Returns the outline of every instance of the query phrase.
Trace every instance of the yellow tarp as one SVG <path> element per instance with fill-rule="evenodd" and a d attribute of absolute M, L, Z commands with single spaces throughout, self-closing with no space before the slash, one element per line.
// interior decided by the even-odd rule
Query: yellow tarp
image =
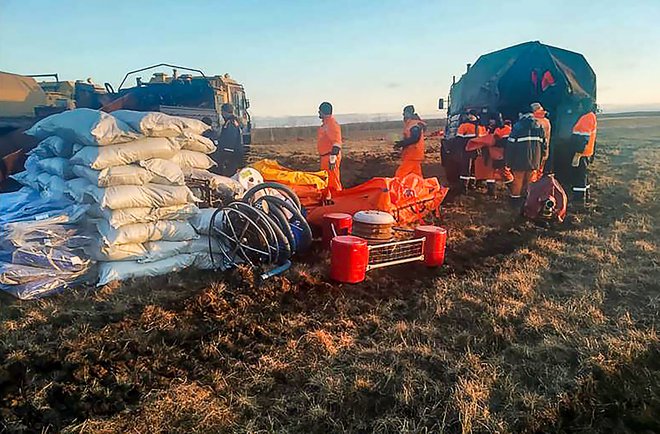
<path fill-rule="evenodd" d="M 296 171 L 282 166 L 275 160 L 264 159 L 253 163 L 252 167 L 259 171 L 266 181 L 278 182 L 286 185 L 307 186 L 312 186 L 319 190 L 323 190 L 327 188 L 328 182 L 328 175 L 326 171 L 310 172 Z"/>

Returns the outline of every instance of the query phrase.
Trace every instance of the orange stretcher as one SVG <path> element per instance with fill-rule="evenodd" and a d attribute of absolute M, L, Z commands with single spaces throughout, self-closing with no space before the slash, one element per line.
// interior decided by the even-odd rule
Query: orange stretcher
<path fill-rule="evenodd" d="M 410 174 L 402 178 L 374 178 L 360 185 L 335 193 L 332 198 L 333 203 L 315 208 L 308 214 L 307 219 L 310 224 L 320 227 L 323 222 L 323 215 L 334 212 L 352 214 L 364 210 L 377 210 L 387 212 L 394 216 L 399 224 L 407 224 L 420 221 L 429 214 L 437 210 L 448 192 L 448 188 L 441 185 L 437 178 L 424 178 L 414 174 Z"/>
<path fill-rule="evenodd" d="M 293 190 L 299 198 L 302 204 L 308 211 L 322 205 L 327 195 L 328 181 L 328 173 L 325 171 L 312 172 L 298 171 L 282 166 L 275 160 L 264 159 L 256 162 L 251 165 L 254 169 L 260 172 L 264 179 L 264 181 L 277 182 L 286 186 Z"/>

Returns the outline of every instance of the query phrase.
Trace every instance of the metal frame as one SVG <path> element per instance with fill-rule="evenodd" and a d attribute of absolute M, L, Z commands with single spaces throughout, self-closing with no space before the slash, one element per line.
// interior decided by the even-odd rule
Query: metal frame
<path fill-rule="evenodd" d="M 369 261 L 367 265 L 367 271 L 379 268 L 412 262 L 424 261 L 424 247 L 426 238 L 422 237 L 403 241 L 396 241 L 382 244 L 368 245 L 369 255 Z M 380 250 L 389 251 L 381 253 L 383 257 L 391 256 L 391 259 L 377 262 L 373 262 L 375 257 L 374 252 L 379 252 Z"/>

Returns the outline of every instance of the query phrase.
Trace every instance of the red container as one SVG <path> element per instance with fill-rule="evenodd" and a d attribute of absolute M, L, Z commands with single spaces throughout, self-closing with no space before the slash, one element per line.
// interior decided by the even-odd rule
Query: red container
<path fill-rule="evenodd" d="M 326 248 L 330 248 L 330 241 L 335 235 L 333 234 L 342 235 L 350 235 L 352 228 L 352 217 L 350 214 L 342 213 L 328 213 L 323 216 L 323 227 L 322 240 L 323 244 Z M 332 231 L 334 226 L 334 232 Z"/>
<path fill-rule="evenodd" d="M 349 235 L 343 235 L 332 238 L 331 242 L 331 256 L 330 279 L 344 283 L 358 283 L 365 280 L 369 254 L 367 241 L 361 238 Z"/>
<path fill-rule="evenodd" d="M 447 233 L 446 229 L 440 227 L 428 225 L 430 226 L 418 226 L 415 230 L 415 238 L 425 237 L 424 252 L 424 264 L 431 267 L 441 266 L 444 262 L 445 252 Z"/>

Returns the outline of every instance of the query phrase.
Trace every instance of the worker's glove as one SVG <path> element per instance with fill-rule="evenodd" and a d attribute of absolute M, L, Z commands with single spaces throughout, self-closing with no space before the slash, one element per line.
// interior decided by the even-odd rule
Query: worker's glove
<path fill-rule="evenodd" d="M 335 169 L 337 162 L 337 155 L 335 155 L 331 154 L 329 157 L 329 170 L 331 170 L 331 171 Z"/>
<path fill-rule="evenodd" d="M 332 148 L 330 154 L 336 156 L 340 154 L 341 150 L 341 146 L 335 144 Z"/>

